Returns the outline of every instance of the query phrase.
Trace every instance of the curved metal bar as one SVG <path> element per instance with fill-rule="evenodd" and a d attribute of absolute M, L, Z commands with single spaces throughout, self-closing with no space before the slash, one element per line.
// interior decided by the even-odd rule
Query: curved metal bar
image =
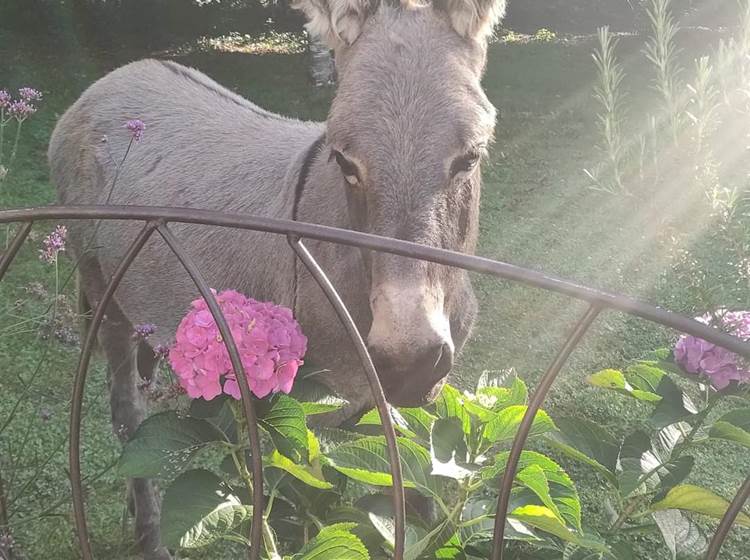
<path fill-rule="evenodd" d="M 565 295 L 594 304 L 624 312 L 701 338 L 750 359 L 750 344 L 684 316 L 619 295 L 594 289 L 554 276 L 489 259 L 421 245 L 415 243 L 325 226 L 264 217 L 229 214 L 205 210 L 159 207 L 117 206 L 76 206 L 72 207 L 48 207 L 0 211 L 0 224 L 37 219 L 103 219 L 181 222 L 260 231 L 313 239 L 374 250 L 460 268 L 474 272 L 487 274 Z"/>
<path fill-rule="evenodd" d="M 716 560 L 721 549 L 736 519 L 741 512 L 745 504 L 750 498 L 750 476 L 748 476 L 741 488 L 737 492 L 733 500 L 722 519 L 713 536 L 706 555 L 706 560 Z"/>
<path fill-rule="evenodd" d="M 21 247 L 31 231 L 33 225 L 33 221 L 27 221 L 17 233 L 0 261 L 0 281 L 2 280 L 7 271 Z"/>
<path fill-rule="evenodd" d="M 81 473 L 80 452 L 81 436 L 80 432 L 85 383 L 92 353 L 94 349 L 99 328 L 104 318 L 108 305 L 126 273 L 157 227 L 156 222 L 149 222 L 141 231 L 133 242 L 110 280 L 100 301 L 97 306 L 81 350 L 77 372 L 74 381 L 71 409 L 69 435 L 70 439 L 69 462 L 73 509 L 78 539 L 83 560 L 94 560 L 89 539 L 86 518 Z"/>
<path fill-rule="evenodd" d="M 253 511 L 250 542 L 248 553 L 249 560 L 256 560 L 260 558 L 263 528 L 264 495 L 261 445 L 253 399 L 237 346 L 225 317 L 209 285 L 197 265 L 181 246 L 179 242 L 165 223 L 158 227 L 159 233 L 186 270 L 206 302 L 219 330 L 230 358 L 240 389 L 244 414 L 250 439 L 251 451 L 253 494 Z"/>
<path fill-rule="evenodd" d="M 502 560 L 505 525 L 512 487 L 521 455 L 536 415 L 556 378 L 572 353 L 600 313 L 602 307 L 595 305 L 591 305 L 575 326 L 549 368 L 542 378 L 531 399 L 529 405 L 518 430 L 511 449 L 504 474 L 502 479 L 495 519 L 492 560 Z"/>
<path fill-rule="evenodd" d="M 405 499 L 402 472 L 396 436 L 390 413 L 390 406 L 387 402 L 375 368 L 365 343 L 348 309 L 328 277 L 299 238 L 288 236 L 288 242 L 323 291 L 342 323 L 355 347 L 361 361 L 377 407 L 383 428 L 388 450 L 393 487 L 394 526 L 394 560 L 403 560 L 405 545 Z"/>

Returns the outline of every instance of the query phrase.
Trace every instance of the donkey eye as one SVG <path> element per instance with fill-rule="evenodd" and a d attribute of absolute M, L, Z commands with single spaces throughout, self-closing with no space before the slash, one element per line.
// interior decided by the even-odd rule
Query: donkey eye
<path fill-rule="evenodd" d="M 351 185 L 356 185 L 360 183 L 360 179 L 357 166 L 346 158 L 341 152 L 335 151 L 334 150 L 333 155 L 343 174 L 347 182 Z"/>
<path fill-rule="evenodd" d="M 450 174 L 452 178 L 461 173 L 466 173 L 471 171 L 478 165 L 481 156 L 479 152 L 475 152 L 473 151 L 458 157 L 454 161 L 451 166 Z"/>

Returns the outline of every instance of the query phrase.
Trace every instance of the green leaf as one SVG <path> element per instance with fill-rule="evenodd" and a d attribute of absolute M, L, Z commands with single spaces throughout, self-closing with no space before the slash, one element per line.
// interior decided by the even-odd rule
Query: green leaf
<path fill-rule="evenodd" d="M 381 436 L 373 436 L 346 443 L 329 452 L 328 458 L 334 468 L 351 479 L 375 486 L 393 486 L 385 438 Z M 430 475 L 432 469 L 430 454 L 426 449 L 404 438 L 398 438 L 398 447 L 400 452 L 404 485 L 411 488 L 415 488 L 423 494 L 439 498 L 441 491 L 437 478 Z"/>
<path fill-rule="evenodd" d="M 443 418 L 458 418 L 461 422 L 463 432 L 468 435 L 471 431 L 471 418 L 464 404 L 464 398 L 458 389 L 447 384 L 443 388 L 435 404 L 438 417 Z"/>
<path fill-rule="evenodd" d="M 356 521 L 362 524 L 371 523 L 377 532 L 385 541 L 390 548 L 394 548 L 395 536 L 395 529 L 392 497 L 381 494 L 371 494 L 364 496 L 354 503 L 355 512 L 349 514 L 351 521 Z M 422 538 L 427 531 L 421 527 L 409 522 L 408 517 L 405 529 L 405 546 L 408 547 Z"/>
<path fill-rule="evenodd" d="M 746 447 L 750 447 L 750 408 L 744 408 L 731 411 L 723 416 L 713 424 L 709 432 L 709 436 L 713 438 L 728 440 L 742 445 Z"/>
<path fill-rule="evenodd" d="M 413 439 L 418 439 L 427 444 L 430 440 L 431 429 L 436 417 L 422 408 L 401 408 L 397 409 L 391 408 L 391 416 L 395 429 L 403 435 Z M 377 409 L 373 409 L 365 414 L 356 425 L 361 426 L 380 426 L 382 425 L 379 413 Z"/>
<path fill-rule="evenodd" d="M 492 538 L 494 531 L 494 518 L 496 510 L 496 500 L 492 500 L 484 498 L 471 498 L 464 506 L 461 516 L 462 525 L 459 533 L 460 541 L 464 548 L 470 547 L 474 541 L 484 541 Z"/>
<path fill-rule="evenodd" d="M 623 373 L 617 370 L 607 369 L 589 376 L 587 380 L 589 384 L 598 387 L 612 390 L 646 402 L 656 403 L 662 400 L 661 396 L 651 392 L 635 388 L 628 382 Z"/>
<path fill-rule="evenodd" d="M 457 535 L 455 533 L 444 546 L 435 551 L 435 560 L 465 560 L 466 558 Z"/>
<path fill-rule="evenodd" d="M 207 470 L 193 470 L 185 473 L 176 479 L 165 492 L 161 514 L 161 534 L 163 543 L 170 548 L 184 548 L 189 549 L 205 547 L 220 539 L 232 535 L 235 528 L 252 517 L 252 507 L 243 504 L 217 476 Z"/>
<path fill-rule="evenodd" d="M 666 510 L 652 513 L 654 520 L 662 535 L 664 541 L 671 554 L 671 560 L 676 560 L 684 558 L 700 558 L 706 553 L 708 542 L 701 529 L 679 510 Z"/>
<path fill-rule="evenodd" d="M 410 429 L 415 433 L 417 438 L 426 443 L 429 442 L 433 424 L 438 418 L 422 408 L 402 408 L 398 410 L 406 421 Z"/>
<path fill-rule="evenodd" d="M 485 423 L 491 421 L 496 413 L 510 406 L 527 404 L 528 390 L 524 381 L 517 377 L 514 370 L 499 372 L 491 372 L 485 371 L 479 381 L 476 394 L 472 395 L 467 394 L 463 395 L 463 404 L 469 413 Z"/>
<path fill-rule="evenodd" d="M 265 466 L 279 469 L 284 471 L 304 483 L 315 488 L 326 490 L 333 488 L 333 485 L 325 481 L 322 472 L 317 472 L 311 467 L 297 464 L 280 454 L 276 449 L 272 454 L 264 459 Z"/>
<path fill-rule="evenodd" d="M 171 477 L 182 471 L 191 461 L 199 451 L 212 444 L 226 441 L 224 434 L 209 421 L 187 417 L 181 417 L 173 410 L 148 417 L 139 427 L 133 436 L 124 446 L 118 465 L 118 471 L 121 476 L 140 478 Z"/>
<path fill-rule="evenodd" d="M 662 369 L 642 362 L 628 367 L 625 372 L 628 382 L 638 389 L 647 392 L 654 394 L 660 394 L 659 387 L 662 381 L 667 375 Z"/>
<path fill-rule="evenodd" d="M 292 392 L 289 396 L 295 399 L 301 404 L 306 416 L 310 416 L 328 413 L 339 410 L 348 404 L 348 401 L 332 394 L 330 389 L 321 383 L 310 379 L 299 379 L 294 385 Z"/>
<path fill-rule="evenodd" d="M 222 395 L 210 401 L 207 401 L 202 398 L 193 399 L 190 404 L 189 416 L 200 419 L 209 419 L 218 416 L 226 402 L 228 398 L 226 395 Z"/>
<path fill-rule="evenodd" d="M 623 442 L 620 454 L 619 490 L 623 497 L 658 489 L 664 494 L 671 488 L 682 482 L 689 474 L 692 469 L 694 462 L 690 456 L 684 456 L 672 461 L 670 459 L 676 446 L 683 436 L 679 423 L 661 428 L 653 439 L 646 433 L 642 431 L 637 431 L 627 436 Z"/>
<path fill-rule="evenodd" d="M 277 395 L 269 400 L 257 401 L 257 411 L 259 424 L 268 432 L 274 444 L 280 453 L 298 464 L 309 460 L 308 438 L 305 414 L 301 404 L 291 397 L 284 395 Z"/>
<path fill-rule="evenodd" d="M 396 431 L 398 433 L 410 438 L 416 438 L 417 436 L 415 432 L 411 430 L 408 423 L 399 410 L 391 407 L 388 408 L 391 415 L 391 420 Z M 362 417 L 357 424 L 357 426 L 383 426 L 378 408 L 369 411 L 364 415 Z"/>
<path fill-rule="evenodd" d="M 416 560 L 421 557 L 431 557 L 435 551 L 448 541 L 456 529 L 455 525 L 451 519 L 446 518 L 440 522 L 420 539 L 414 543 L 410 543 L 406 548 L 404 555 L 404 560 Z"/>
<path fill-rule="evenodd" d="M 462 510 L 459 537 L 464 550 L 474 556 L 485 558 L 489 556 L 494 533 L 495 516 L 497 504 L 497 499 L 480 498 L 474 497 L 467 502 Z M 509 517 L 506 520 L 504 538 L 508 540 L 530 542 L 540 542 L 542 539 L 534 533 L 532 529 L 516 519 Z M 508 510 L 512 511 L 529 503 L 527 498 L 533 499 L 533 493 L 526 489 L 522 489 L 527 495 L 519 499 L 518 487 L 513 489 Z"/>
<path fill-rule="evenodd" d="M 483 439 L 493 444 L 512 440 L 515 436 L 528 407 L 523 405 L 515 405 L 507 408 L 496 414 L 495 418 L 485 425 L 483 432 Z M 555 430 L 556 426 L 546 412 L 539 410 L 535 417 L 530 431 L 528 436 L 533 436 L 543 434 Z"/>
<path fill-rule="evenodd" d="M 492 410 L 492 408 L 483 406 L 480 402 L 479 396 L 473 395 L 467 395 L 463 403 L 466 410 L 471 415 L 477 418 L 482 423 L 486 423 L 492 420 L 495 416 L 496 412 Z"/>
<path fill-rule="evenodd" d="M 653 395 L 657 395 L 661 397 L 653 416 L 652 421 L 656 427 L 662 427 L 673 423 L 695 414 L 697 410 L 692 402 L 676 384 L 658 363 L 644 361 L 628 367 L 625 371 L 624 376 L 629 384 L 635 389 Z"/>
<path fill-rule="evenodd" d="M 550 491 L 549 483 L 543 469 L 538 465 L 533 464 L 518 471 L 515 478 L 522 484 L 531 490 L 542 502 L 560 521 L 564 523 L 562 516 L 553 501 Z"/>
<path fill-rule="evenodd" d="M 683 455 L 672 461 L 666 462 L 658 472 L 660 480 L 659 485 L 660 493 L 657 499 L 663 498 L 671 489 L 680 484 L 690 475 L 695 464 L 695 458 L 687 455 Z"/>
<path fill-rule="evenodd" d="M 555 515 L 549 508 L 543 506 L 531 505 L 527 505 L 515 509 L 509 516 L 520 521 L 525 524 L 551 534 L 567 542 L 570 542 L 585 547 L 604 552 L 608 551 L 607 547 L 600 541 L 583 536 L 567 528 Z"/>
<path fill-rule="evenodd" d="M 723 517 L 729 505 L 727 500 L 704 488 L 686 484 L 677 486 L 670 490 L 666 497 L 662 500 L 651 505 L 651 511 L 657 511 L 675 509 L 696 513 L 719 519 Z M 750 516 L 741 512 L 737 517 L 736 524 L 745 527 L 750 527 Z"/>
<path fill-rule="evenodd" d="M 432 474 L 444 476 L 458 480 L 462 480 L 472 475 L 474 470 L 467 468 L 468 452 L 466 437 L 462 429 L 461 421 L 457 418 L 439 418 L 433 425 L 431 440 Z"/>
<path fill-rule="evenodd" d="M 509 387 L 501 386 L 490 386 L 478 389 L 477 394 L 480 404 L 496 412 L 501 410 L 510 406 L 527 404 L 528 396 L 528 390 L 524 381 L 514 376 L 506 380 L 506 382 L 510 381 Z"/>
<path fill-rule="evenodd" d="M 548 484 L 548 490 L 555 507 L 550 509 L 559 511 L 565 523 L 581 531 L 581 506 L 579 497 L 574 483 L 561 466 L 551 459 L 540 453 L 529 451 L 523 451 L 519 460 L 517 472 L 517 479 L 536 493 L 535 489 L 531 488 L 524 480 L 519 479 L 520 472 L 533 467 L 541 469 Z M 495 464 L 482 470 L 482 475 L 485 480 L 496 479 L 506 471 L 509 452 L 504 452 L 498 455 Z"/>
<path fill-rule="evenodd" d="M 325 527 L 297 554 L 293 556 L 294 560 L 369 560 L 370 556 L 362 541 L 350 531 L 357 526 L 352 523 L 344 523 Z"/>
<path fill-rule="evenodd" d="M 504 370 L 486 370 L 481 373 L 476 385 L 476 393 L 486 388 L 494 388 L 507 387 L 511 386 L 518 377 L 517 372 L 512 368 Z"/>
<path fill-rule="evenodd" d="M 654 459 L 650 454 L 652 447 L 652 443 L 649 435 L 640 430 L 628 435 L 624 440 L 620 452 L 618 479 L 618 486 L 621 496 L 625 497 L 629 496 L 639 488 L 642 475 L 651 469 L 654 463 L 658 464 L 658 459 Z"/>
<path fill-rule="evenodd" d="M 567 455 L 591 466 L 606 477 L 615 486 L 616 480 L 615 474 L 619 451 L 619 443 L 605 430 L 598 425 L 586 419 L 575 417 L 561 417 L 556 419 L 558 431 L 547 434 L 544 438 L 554 446 Z"/>
<path fill-rule="evenodd" d="M 631 383 L 637 386 L 637 383 L 641 383 L 641 388 L 652 388 L 656 382 L 656 387 L 651 391 L 661 396 L 662 400 L 658 403 L 650 419 L 650 423 L 658 429 L 690 418 L 695 415 L 698 411 L 691 399 L 672 379 L 661 370 L 642 364 L 638 364 L 627 369 L 626 374 Z"/>
<path fill-rule="evenodd" d="M 480 375 L 477 381 L 476 387 L 476 391 L 489 387 L 505 387 L 510 379 L 516 376 L 515 370 L 511 369 L 507 370 L 484 370 Z"/>

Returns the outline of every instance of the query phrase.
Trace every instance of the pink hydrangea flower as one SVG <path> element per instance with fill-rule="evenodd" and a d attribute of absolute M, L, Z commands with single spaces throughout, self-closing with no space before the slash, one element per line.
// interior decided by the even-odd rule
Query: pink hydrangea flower
<path fill-rule="evenodd" d="M 676 344 L 674 350 L 675 360 L 687 373 L 706 376 L 717 390 L 725 389 L 733 380 L 742 383 L 750 383 L 750 365 L 744 362 L 740 356 L 728 350 L 702 339 L 688 335 L 682 335 Z M 750 341 L 750 311 L 731 312 L 720 311 L 716 320 L 709 314 L 696 318 L 700 322 L 719 327 L 723 330 L 745 341 Z"/>
<path fill-rule="evenodd" d="M 251 391 L 260 399 L 277 392 L 290 392 L 307 347 L 307 340 L 290 309 L 270 303 L 262 303 L 247 297 L 235 291 L 224 291 L 216 296 L 237 345 Z M 238 400 L 241 398 L 238 382 L 222 337 L 205 300 L 200 299 L 193 302 L 190 310 L 179 326 L 176 335 L 176 341 L 169 352 L 169 361 L 178 378 L 180 384 L 191 398 L 202 398 L 211 400 L 224 393 Z"/>

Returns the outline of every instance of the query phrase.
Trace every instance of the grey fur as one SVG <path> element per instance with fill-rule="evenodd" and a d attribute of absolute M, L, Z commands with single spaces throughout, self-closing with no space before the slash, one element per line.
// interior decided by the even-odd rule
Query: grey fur
<path fill-rule="evenodd" d="M 134 144 L 121 170 L 111 202 L 117 204 L 191 207 L 292 219 L 298 178 L 309 147 L 325 133 L 324 146 L 311 162 L 298 208 L 298 220 L 365 231 L 473 253 L 477 239 L 480 175 L 478 166 L 450 180 L 449 171 L 455 159 L 470 149 L 482 150 L 493 136 L 495 111 L 480 87 L 486 48 L 485 42 L 459 35 L 442 10 L 428 6 L 391 7 L 383 2 L 364 23 L 352 45 L 336 51 L 340 85 L 327 124 L 302 122 L 266 112 L 197 72 L 174 63 L 146 60 L 123 66 L 92 85 L 62 117 L 50 141 L 49 160 L 61 204 L 104 204 L 119 162 L 128 147 L 129 135 L 121 126 L 126 119 L 140 118 L 148 125 L 143 141 Z M 310 241 L 307 245 L 330 276 L 370 344 L 388 393 L 397 404 L 415 404 L 434 395 L 472 328 L 477 306 L 467 275 L 433 265 Z M 292 306 L 311 342 L 307 361 L 331 370 L 323 380 L 353 403 L 335 422 L 369 405 L 369 390 L 350 342 L 316 284 L 295 259 L 283 236 L 174 224 L 174 231 L 216 289 L 236 289 L 257 299 Z M 150 344 L 168 343 L 197 291 L 163 242 L 154 237 L 136 260 L 117 293 L 99 337 L 112 371 L 112 420 L 121 437 L 129 436 L 147 412 L 136 387 L 138 376 L 148 377 L 154 361 L 132 356 L 129 339 L 134 324 L 153 323 L 159 328 Z M 106 282 L 140 227 L 137 223 L 69 223 L 69 246 L 80 262 L 80 288 L 93 306 L 101 299 Z M 169 558 L 159 543 L 157 498 L 148 480 L 134 482 L 137 537 L 147 558 Z M 400 287 L 407 291 L 416 286 L 429 312 L 446 318 L 451 332 L 439 334 L 417 307 L 397 317 Z M 364 180 L 350 187 L 331 153 L 339 150 L 358 165 Z M 379 319 L 378 333 L 371 329 L 374 313 Z M 82 254 L 90 242 L 96 250 Z"/>

